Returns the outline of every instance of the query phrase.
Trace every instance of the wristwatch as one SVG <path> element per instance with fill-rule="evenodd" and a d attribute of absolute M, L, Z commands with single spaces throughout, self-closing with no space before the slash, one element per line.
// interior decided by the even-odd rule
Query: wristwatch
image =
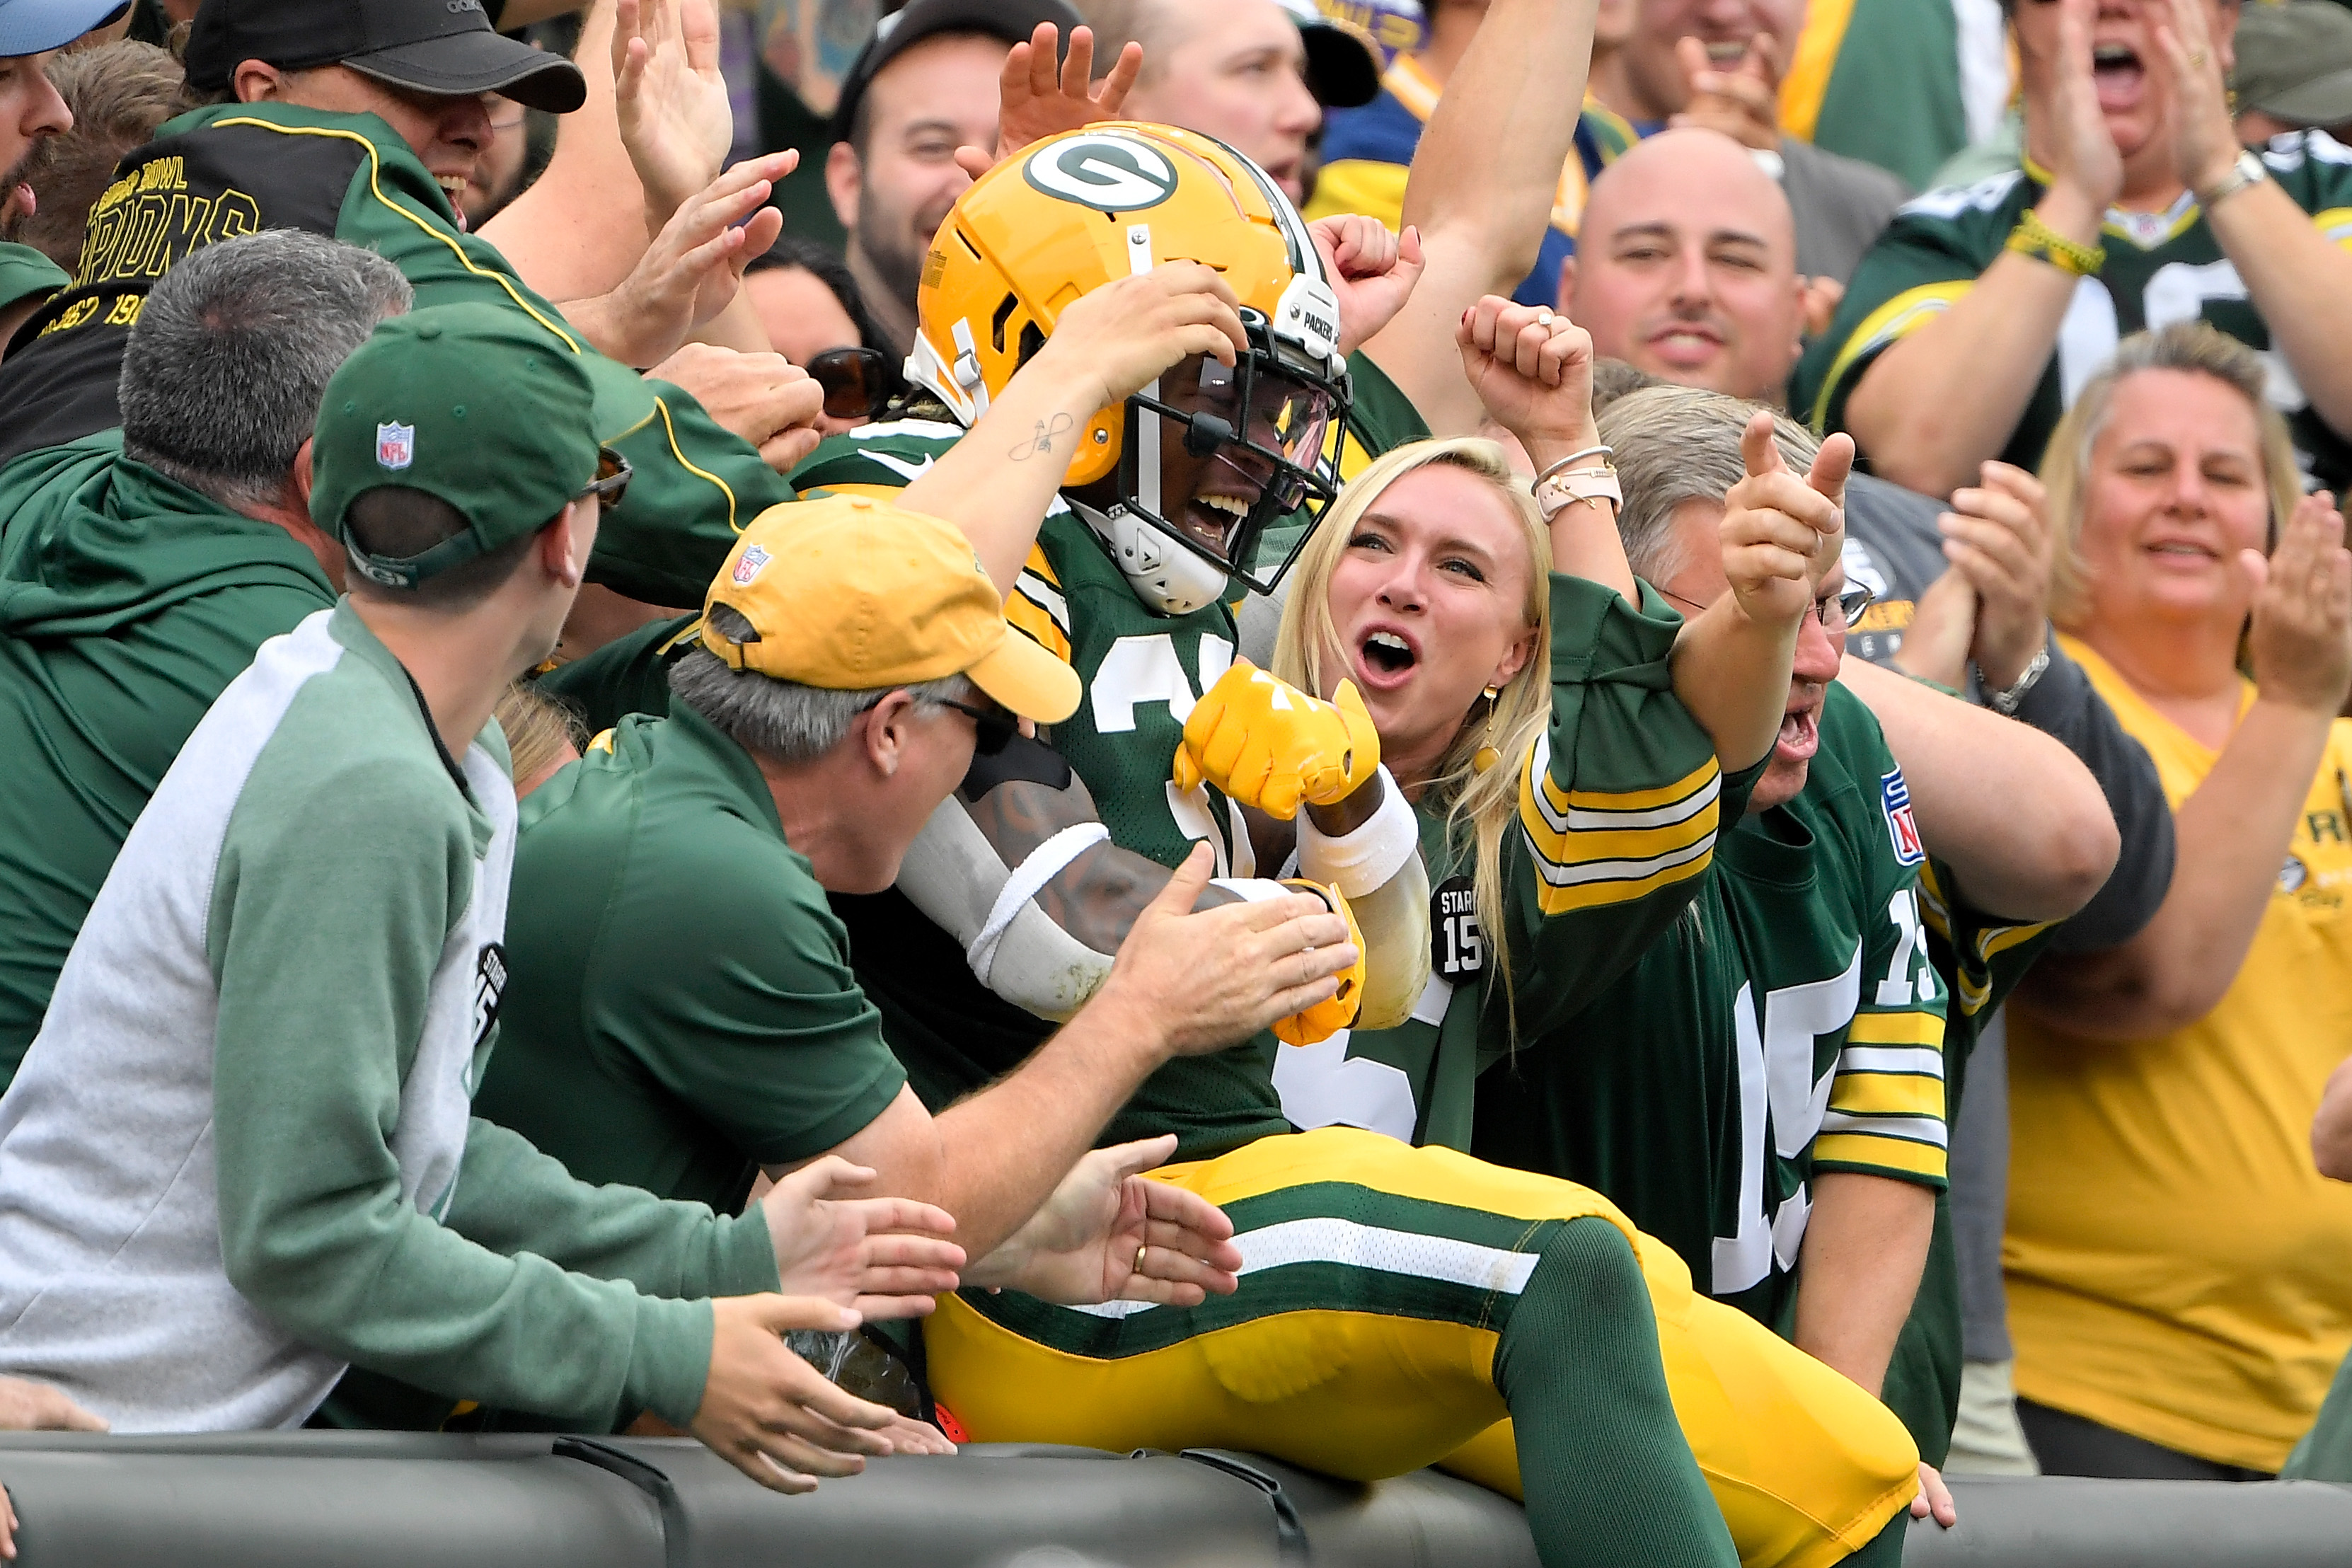
<path fill-rule="evenodd" d="M 2051 660 L 2047 638 L 2033 656 L 2014 683 L 2003 690 L 1986 689 L 1984 694 L 1987 704 L 2004 716 L 2013 717 L 2024 698 L 2049 668 Z"/>
<path fill-rule="evenodd" d="M 2269 171 L 2259 154 L 2251 150 L 2242 150 L 2228 173 L 2210 189 L 2195 193 L 2200 207 L 2210 211 L 2231 195 L 2270 178 Z"/>

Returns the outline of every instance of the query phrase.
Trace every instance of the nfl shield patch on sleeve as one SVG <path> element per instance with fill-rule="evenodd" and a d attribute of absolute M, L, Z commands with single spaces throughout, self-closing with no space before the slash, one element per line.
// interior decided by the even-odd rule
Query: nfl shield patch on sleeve
<path fill-rule="evenodd" d="M 1882 775 L 1882 805 L 1890 834 L 1895 857 L 1899 864 L 1906 866 L 1917 865 L 1926 859 L 1926 853 L 1917 829 L 1906 780 L 1899 766 Z"/>

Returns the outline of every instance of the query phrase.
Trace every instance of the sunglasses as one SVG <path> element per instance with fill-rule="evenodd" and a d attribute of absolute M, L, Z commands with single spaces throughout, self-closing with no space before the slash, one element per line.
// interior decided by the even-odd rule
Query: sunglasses
<path fill-rule="evenodd" d="M 803 367 L 824 392 L 824 414 L 835 419 L 871 418 L 882 412 L 891 393 L 887 359 L 880 352 L 860 346 L 828 350 L 811 358 Z"/>
<path fill-rule="evenodd" d="M 994 756 L 1003 752 L 1018 731 L 1018 718 L 1001 706 L 983 709 L 948 700 L 937 700 L 938 705 L 956 710 L 971 717 L 975 722 L 974 753 L 979 756 Z"/>
<path fill-rule="evenodd" d="M 956 710 L 971 718 L 975 725 L 975 755 L 994 756 L 1003 752 L 1018 732 L 1018 717 L 1002 707 L 979 708 L 958 701 L 941 699 L 923 699 L 934 705 Z M 860 707 L 859 712 L 870 711 L 890 694 L 887 692 Z"/>
<path fill-rule="evenodd" d="M 603 510 L 616 509 L 621 505 L 633 475 L 633 468 L 625 457 L 610 447 L 600 447 L 595 478 L 574 496 L 574 500 L 595 496 Z"/>

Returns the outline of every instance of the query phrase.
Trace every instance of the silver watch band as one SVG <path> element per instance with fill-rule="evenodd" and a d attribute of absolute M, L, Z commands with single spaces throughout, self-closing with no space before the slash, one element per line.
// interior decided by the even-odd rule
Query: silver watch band
<path fill-rule="evenodd" d="M 2014 716 L 2024 698 L 2049 668 L 2051 659 L 2046 639 L 2012 685 L 2002 690 L 1987 689 L 1984 694 L 1987 704 L 2005 716 Z"/>
<path fill-rule="evenodd" d="M 2196 193 L 2199 206 L 2209 211 L 2227 198 L 2251 186 L 2269 179 L 2269 171 L 2259 154 L 2252 150 L 2242 150 L 2228 174 L 2209 190 Z"/>

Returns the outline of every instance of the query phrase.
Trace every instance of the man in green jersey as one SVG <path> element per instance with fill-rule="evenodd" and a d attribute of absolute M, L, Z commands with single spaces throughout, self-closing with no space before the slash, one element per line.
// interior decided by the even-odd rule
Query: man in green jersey
<path fill-rule="evenodd" d="M 2264 353 L 2272 370 L 2271 398 L 2289 414 L 2298 447 L 2318 483 L 2337 490 L 2352 475 L 2352 153 L 2320 133 L 2283 137 L 2258 153 L 2241 150 L 2223 87 L 2238 7 L 2230 0 L 2028 0 L 2007 5 L 2021 63 L 2027 137 L 2024 167 L 1968 187 L 1933 191 L 1904 207 L 1855 275 L 1829 332 L 1814 342 L 1797 375 L 1792 404 L 1819 428 L 1851 430 L 1878 474 L 1936 497 L 1975 480 L 1979 462 L 1997 457 L 2031 470 L 2074 389 L 2111 356 L 2123 334 L 2200 317 Z"/>

